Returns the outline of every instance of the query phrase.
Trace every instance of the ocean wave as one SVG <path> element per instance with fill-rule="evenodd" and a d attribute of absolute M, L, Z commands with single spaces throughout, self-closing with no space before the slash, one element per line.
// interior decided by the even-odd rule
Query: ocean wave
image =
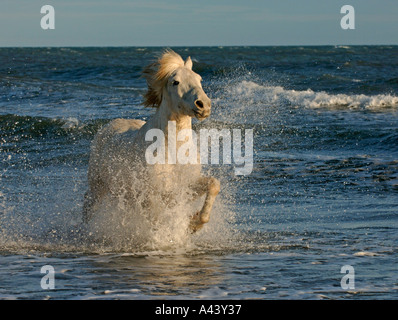
<path fill-rule="evenodd" d="M 14 140 L 29 139 L 37 137 L 44 137 L 48 135 L 59 136 L 73 134 L 77 134 L 85 136 L 93 136 L 99 129 L 103 125 L 110 120 L 104 119 L 99 119 L 87 121 L 83 121 L 76 118 L 75 117 L 61 118 L 22 116 L 10 114 L 5 115 L 0 115 L 0 129 L 1 133 L 0 136 L 4 142 L 9 142 Z"/>
<path fill-rule="evenodd" d="M 331 109 L 363 110 L 378 111 L 398 110 L 398 97 L 390 94 L 367 95 L 363 94 L 333 94 L 322 91 L 316 92 L 311 89 L 301 91 L 285 89 L 281 86 L 273 86 L 261 85 L 251 81 L 244 80 L 229 88 L 231 96 L 238 96 L 240 100 L 250 97 L 250 100 L 256 104 L 261 103 L 265 105 L 289 105 L 295 107 L 300 107 L 316 109 L 320 108 Z"/>

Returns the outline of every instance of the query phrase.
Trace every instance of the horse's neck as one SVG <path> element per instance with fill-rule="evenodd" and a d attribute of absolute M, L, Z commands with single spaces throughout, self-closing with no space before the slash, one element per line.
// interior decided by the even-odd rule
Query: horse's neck
<path fill-rule="evenodd" d="M 192 129 L 192 120 L 190 116 L 180 114 L 170 111 L 174 109 L 168 106 L 166 99 L 164 99 L 158 109 L 153 118 L 152 127 L 154 128 L 161 129 L 164 133 L 166 138 L 168 136 L 169 130 L 170 121 L 173 121 L 176 129 L 176 133 L 184 129 Z"/>
<path fill-rule="evenodd" d="M 200 176 L 200 165 L 188 165 L 179 166 L 177 170 L 173 163 L 179 163 L 178 157 L 172 159 L 173 162 L 169 162 L 169 150 L 171 141 L 174 140 L 174 151 L 178 153 L 179 148 L 188 141 L 195 143 L 192 137 L 192 117 L 174 113 L 170 110 L 178 110 L 178 108 L 171 108 L 163 101 L 155 113 L 147 123 L 143 131 L 146 132 L 151 129 L 159 129 L 163 131 L 164 136 L 166 165 L 156 165 L 156 175 L 161 175 L 168 173 L 170 177 L 175 177 L 181 184 L 181 176 L 184 177 L 183 182 L 187 185 Z M 185 140 L 181 141 L 178 137 L 178 133 L 183 129 L 187 130 L 184 134 Z M 195 148 L 197 158 L 199 154 Z M 176 137 L 172 137 L 174 133 Z"/>

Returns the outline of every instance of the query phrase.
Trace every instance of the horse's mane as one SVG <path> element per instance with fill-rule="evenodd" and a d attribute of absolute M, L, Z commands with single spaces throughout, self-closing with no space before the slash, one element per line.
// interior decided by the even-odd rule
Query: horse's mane
<path fill-rule="evenodd" d="M 157 61 L 147 66 L 143 71 L 143 76 L 147 82 L 148 89 L 144 97 L 144 103 L 145 107 L 159 107 L 162 100 L 162 94 L 163 88 L 167 80 L 176 69 L 180 67 L 184 66 L 184 61 L 179 54 L 170 49 L 166 49 L 160 56 Z"/>

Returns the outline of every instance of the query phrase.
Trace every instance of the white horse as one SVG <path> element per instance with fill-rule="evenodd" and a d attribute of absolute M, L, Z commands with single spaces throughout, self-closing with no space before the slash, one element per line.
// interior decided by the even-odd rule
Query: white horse
<path fill-rule="evenodd" d="M 220 188 L 220 183 L 215 177 L 202 177 L 200 164 L 182 164 L 177 161 L 175 164 L 168 164 L 167 157 L 169 121 L 174 121 L 177 133 L 184 129 L 192 129 L 192 117 L 202 120 L 210 115 L 211 107 L 211 101 L 202 89 L 200 75 L 192 71 L 192 61 L 189 56 L 185 62 L 178 54 L 171 50 L 165 50 L 157 61 L 144 68 L 143 75 L 147 82 L 148 90 L 144 98 L 144 106 L 157 108 L 156 112 L 147 122 L 140 120 L 117 119 L 112 121 L 98 132 L 93 142 L 90 156 L 88 174 L 89 189 L 86 193 L 83 212 L 83 218 L 87 223 L 102 205 L 102 201 L 109 196 L 115 198 L 120 197 L 133 208 L 135 202 L 140 201 L 141 207 L 147 210 L 154 210 L 158 206 L 158 202 L 163 201 L 172 206 L 177 192 L 191 195 L 190 201 L 202 195 L 206 195 L 202 208 L 194 214 L 190 214 L 189 231 L 194 232 L 202 228 L 209 220 L 212 207 Z M 163 131 L 165 138 L 166 164 L 148 164 L 144 156 L 148 143 L 145 139 L 147 132 L 152 129 L 159 129 Z M 143 196 L 137 193 L 134 186 L 138 179 L 141 183 Z M 183 143 L 176 141 L 176 151 Z"/>

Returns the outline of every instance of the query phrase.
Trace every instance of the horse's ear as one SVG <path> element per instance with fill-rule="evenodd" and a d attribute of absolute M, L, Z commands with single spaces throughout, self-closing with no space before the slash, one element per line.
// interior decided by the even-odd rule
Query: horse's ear
<path fill-rule="evenodd" d="M 190 57 L 188 57 L 185 62 L 184 65 L 185 67 L 191 70 L 192 70 L 193 63 Z"/>

